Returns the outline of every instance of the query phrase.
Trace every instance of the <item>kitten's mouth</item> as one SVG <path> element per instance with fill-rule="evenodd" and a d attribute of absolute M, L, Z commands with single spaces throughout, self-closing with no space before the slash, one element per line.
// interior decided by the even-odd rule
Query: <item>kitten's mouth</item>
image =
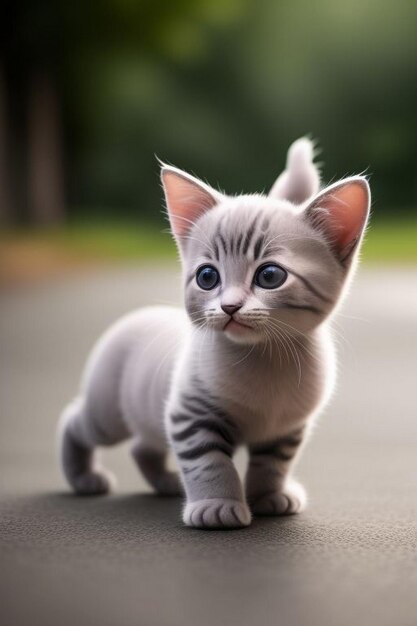
<path fill-rule="evenodd" d="M 248 330 L 253 330 L 252 326 L 241 322 L 231 317 L 225 325 L 223 329 L 225 331 L 239 333 L 245 332 Z"/>

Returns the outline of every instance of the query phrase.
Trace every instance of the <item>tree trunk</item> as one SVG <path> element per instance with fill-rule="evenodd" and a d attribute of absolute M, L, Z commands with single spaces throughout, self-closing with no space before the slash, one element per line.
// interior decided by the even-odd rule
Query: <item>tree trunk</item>
<path fill-rule="evenodd" d="M 2 226 L 10 224 L 14 215 L 11 196 L 11 187 L 10 154 L 9 135 L 8 112 L 7 89 L 4 68 L 0 65 L 0 226 Z"/>
<path fill-rule="evenodd" d="M 62 141 L 60 111 L 58 95 L 49 77 L 39 74 L 35 74 L 29 89 L 28 148 L 28 202 L 30 219 L 37 225 L 51 226 L 63 223 L 65 215 Z"/>

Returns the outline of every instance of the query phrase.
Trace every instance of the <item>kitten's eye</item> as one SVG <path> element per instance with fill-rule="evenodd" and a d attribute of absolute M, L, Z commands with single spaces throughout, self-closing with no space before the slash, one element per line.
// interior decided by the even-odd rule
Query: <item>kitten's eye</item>
<path fill-rule="evenodd" d="M 286 281 L 287 277 L 287 272 L 281 267 L 277 265 L 269 264 L 260 267 L 257 271 L 255 275 L 255 284 L 264 289 L 275 289 L 279 287 Z"/>
<path fill-rule="evenodd" d="M 214 267 L 209 265 L 201 266 L 197 271 L 196 276 L 196 280 L 199 287 L 204 290 L 210 290 L 217 286 L 220 280 L 220 277 L 218 272 Z"/>

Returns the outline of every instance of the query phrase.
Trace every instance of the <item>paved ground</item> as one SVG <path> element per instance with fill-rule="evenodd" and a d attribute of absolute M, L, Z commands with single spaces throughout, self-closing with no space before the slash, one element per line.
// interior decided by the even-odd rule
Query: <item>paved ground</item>
<path fill-rule="evenodd" d="M 417 368 L 417 270 L 362 270 L 338 323 L 341 361 L 339 388 L 297 470 L 307 487 L 312 501 L 308 512 L 296 518 L 256 520 L 252 527 L 243 531 L 205 532 L 182 528 L 179 501 L 149 496 L 124 447 L 105 453 L 105 462 L 119 477 L 118 493 L 108 498 L 82 499 L 71 496 L 58 473 L 54 451 L 54 428 L 60 408 L 74 394 L 85 355 L 98 334 L 117 316 L 140 304 L 177 301 L 177 281 L 171 270 L 111 270 L 1 295 L 0 340 L 1 368 L 0 391 L 0 623 L 6 626 L 80 624 L 160 626 L 226 624 L 245 626 L 254 624 L 414 626 L 417 622 L 417 424 L 416 404 Z"/>

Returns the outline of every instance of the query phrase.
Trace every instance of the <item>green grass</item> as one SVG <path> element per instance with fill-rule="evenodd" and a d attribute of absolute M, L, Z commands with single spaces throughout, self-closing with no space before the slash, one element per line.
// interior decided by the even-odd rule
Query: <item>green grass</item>
<path fill-rule="evenodd" d="M 150 224 L 91 222 L 80 222 L 61 229 L 41 230 L 25 230 L 0 232 L 0 241 L 13 246 L 14 243 L 46 247 L 63 252 L 81 259 L 120 261 L 170 260 L 176 258 L 176 248 L 167 229 L 159 226 Z M 363 248 L 362 260 L 365 264 L 386 263 L 417 263 L 417 215 L 416 219 L 400 218 L 396 221 L 374 221 L 368 230 Z"/>
<path fill-rule="evenodd" d="M 363 247 L 362 259 L 365 264 L 378 263 L 406 263 L 408 264 L 417 263 L 417 211 L 414 219 L 402 217 L 395 221 L 391 220 L 381 221 L 371 224 L 367 233 Z"/>
<path fill-rule="evenodd" d="M 49 233 L 49 237 L 78 252 L 83 255 L 99 258 L 105 258 L 110 260 L 163 259 L 176 258 L 176 248 L 167 228 L 163 228 L 150 224 L 139 224 L 129 223 L 107 224 L 81 223 L 69 227 L 63 230 Z"/>
<path fill-rule="evenodd" d="M 103 222 L 80 222 L 61 228 L 39 229 L 23 229 L 0 232 L 0 241 L 9 246 L 15 245 L 48 248 L 84 260 L 135 261 L 133 260 L 176 259 L 176 248 L 167 228 L 163 228 L 150 224 L 138 224 L 126 222 L 117 223 Z"/>

